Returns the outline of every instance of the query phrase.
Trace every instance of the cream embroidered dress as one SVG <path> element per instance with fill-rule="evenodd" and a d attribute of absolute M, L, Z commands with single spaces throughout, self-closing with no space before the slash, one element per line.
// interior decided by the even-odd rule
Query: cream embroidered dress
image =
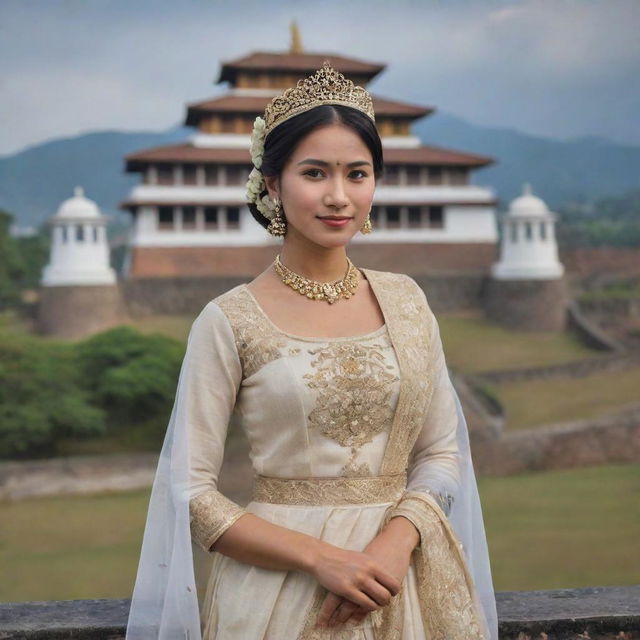
<path fill-rule="evenodd" d="M 246 285 L 239 285 L 209 302 L 194 323 L 188 344 L 192 363 L 186 373 L 187 395 L 183 399 L 188 417 L 190 469 L 189 504 L 192 540 L 213 558 L 200 611 L 204 640 L 278 640 L 302 638 L 334 638 L 372 640 L 462 639 L 491 638 L 462 547 L 447 518 L 455 497 L 458 478 L 457 418 L 436 321 L 419 286 L 406 275 L 363 269 L 384 314 L 385 325 L 366 335 L 336 338 L 301 337 L 285 333 L 272 323 Z M 276 524 L 308 534 L 346 549 L 363 550 L 391 515 L 406 515 L 422 534 L 400 594 L 390 604 L 361 621 L 327 629 L 313 628 L 326 591 L 312 576 L 300 571 L 265 570 L 208 550 L 221 534 L 247 511 Z M 244 509 L 216 490 L 230 418 L 248 437 L 255 484 L 253 499 Z"/>

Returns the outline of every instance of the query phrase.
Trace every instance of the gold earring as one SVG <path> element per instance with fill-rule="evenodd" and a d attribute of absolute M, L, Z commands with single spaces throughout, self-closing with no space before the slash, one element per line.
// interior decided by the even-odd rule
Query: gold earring
<path fill-rule="evenodd" d="M 286 233 L 286 221 L 284 217 L 281 212 L 281 203 L 277 198 L 274 202 L 275 206 L 275 214 L 268 225 L 267 230 L 270 234 L 276 237 L 283 237 Z"/>
<path fill-rule="evenodd" d="M 370 217 L 370 213 L 369 212 L 365 221 L 360 229 L 361 233 L 366 234 L 371 233 L 372 229 L 372 226 Z"/>

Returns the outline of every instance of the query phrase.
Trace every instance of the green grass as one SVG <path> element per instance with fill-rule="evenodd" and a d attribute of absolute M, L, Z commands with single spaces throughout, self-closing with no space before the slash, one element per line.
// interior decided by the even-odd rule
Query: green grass
<path fill-rule="evenodd" d="M 622 405 L 640 402 L 640 366 L 616 372 L 602 372 L 579 378 L 567 378 L 518 382 L 505 384 L 494 384 L 492 388 L 505 410 L 508 430 L 527 428 L 551 423 L 598 417 L 607 413 L 621 409 Z"/>
<path fill-rule="evenodd" d="M 640 469 L 636 466 L 609 465 L 598 467 L 498 478 L 481 478 L 479 482 L 495 587 L 498 591 L 634 584 L 638 583 L 638 562 L 637 541 L 640 537 Z M 0 601 L 15 601 L 111 597 L 130 597 L 134 583 L 149 495 L 148 490 L 116 494 L 38 499 L 0 504 L 0 564 L 3 568 L 3 579 L 0 583 Z"/>
<path fill-rule="evenodd" d="M 481 478 L 479 483 L 496 590 L 524 590 L 637 584 L 640 573 L 640 557 L 637 550 L 640 537 L 640 467 L 636 465 L 610 465 L 499 478 Z"/>
<path fill-rule="evenodd" d="M 495 370 L 545 366 L 596 357 L 600 354 L 584 346 L 574 334 L 568 333 L 510 331 L 487 321 L 478 311 L 459 313 L 444 313 L 437 315 L 448 365 L 463 373 L 469 373 Z"/>
<path fill-rule="evenodd" d="M 129 597 L 134 583 L 149 495 L 148 490 L 113 494 L 34 499 L 11 503 L 0 501 L 0 565 L 3 569 L 3 579 L 0 583 L 0 601 L 16 601 L 105 597 Z"/>

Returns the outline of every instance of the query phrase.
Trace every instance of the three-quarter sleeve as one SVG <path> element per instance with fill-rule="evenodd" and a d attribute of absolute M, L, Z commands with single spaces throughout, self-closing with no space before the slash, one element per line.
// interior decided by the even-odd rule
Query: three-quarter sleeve
<path fill-rule="evenodd" d="M 409 456 L 407 484 L 406 490 L 393 511 L 392 517 L 402 515 L 414 523 L 417 528 L 423 513 L 425 500 L 435 501 L 446 517 L 449 515 L 460 484 L 460 456 L 457 441 L 457 431 L 459 420 L 459 413 L 456 405 L 455 392 L 448 373 L 437 320 L 431 312 L 433 326 L 431 333 L 430 358 L 432 358 L 432 376 L 433 392 L 424 423 Z"/>
<path fill-rule="evenodd" d="M 192 325 L 181 373 L 176 408 L 176 417 L 187 430 L 189 457 L 189 513 L 192 539 L 206 551 L 210 551 L 213 544 L 246 510 L 222 494 L 217 487 L 229 422 L 234 409 L 242 377 L 242 368 L 236 348 L 232 329 L 222 309 L 213 300 L 202 311 Z"/>

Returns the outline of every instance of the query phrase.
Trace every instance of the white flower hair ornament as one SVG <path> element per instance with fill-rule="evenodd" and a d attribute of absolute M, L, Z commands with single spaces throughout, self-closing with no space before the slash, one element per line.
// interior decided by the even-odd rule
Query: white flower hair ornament
<path fill-rule="evenodd" d="M 266 122 L 263 118 L 257 117 L 254 122 L 254 126 L 251 136 L 251 142 L 250 153 L 254 167 L 249 176 L 246 186 L 246 193 L 247 201 L 255 204 L 259 212 L 267 219 L 272 220 L 275 215 L 275 204 L 268 194 L 261 198 L 260 195 L 266 188 L 264 177 L 260 169 L 263 160 Z"/>

